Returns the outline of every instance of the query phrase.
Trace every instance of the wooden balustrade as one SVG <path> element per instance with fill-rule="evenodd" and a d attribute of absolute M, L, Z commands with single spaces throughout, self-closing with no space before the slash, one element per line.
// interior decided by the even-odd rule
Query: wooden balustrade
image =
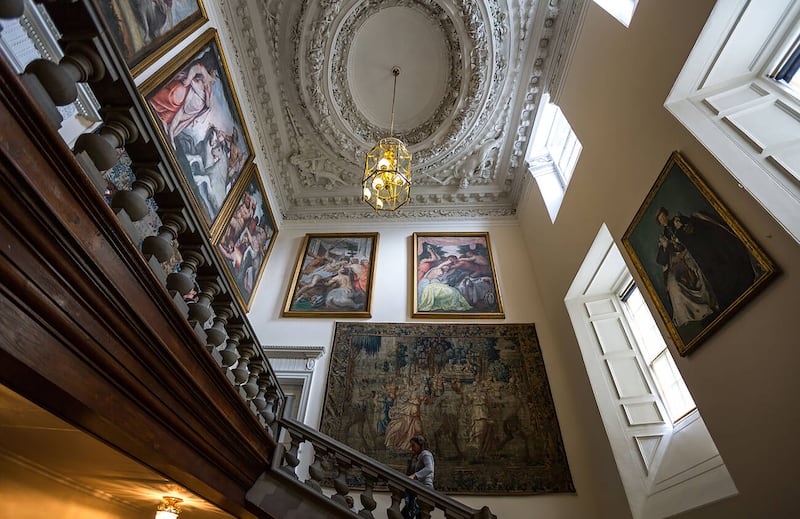
<path fill-rule="evenodd" d="M 155 198 L 161 224 L 157 233 L 144 239 L 141 250 L 145 257 L 153 255 L 159 264 L 171 259 L 177 250 L 182 259 L 179 271 L 167 274 L 165 287 L 179 297 L 191 292 L 197 278 L 199 288 L 195 301 L 188 301 L 187 318 L 192 325 L 209 326 L 204 338 L 223 371 L 233 366 L 236 386 L 240 386 L 253 379 L 248 389 L 253 392 L 258 378 L 264 372 L 275 392 L 274 404 L 280 406 L 285 399 L 272 370 L 247 319 L 245 310 L 227 296 L 225 306 L 214 305 L 215 297 L 232 293 L 233 289 L 223 271 L 223 265 L 217 258 L 201 217 L 195 210 L 188 192 L 183 187 L 180 172 L 175 170 L 147 117 L 147 111 L 121 58 L 101 27 L 92 26 L 89 22 L 100 19 L 92 2 L 85 0 L 72 2 L 48 2 L 46 6 L 55 24 L 65 36 L 64 57 L 57 63 L 42 59 L 31 61 L 23 75 L 24 82 L 45 113 L 53 112 L 53 107 L 71 103 L 77 96 L 77 82 L 88 83 L 102 107 L 103 123 L 98 131 L 80 135 L 73 150 L 99 190 L 104 184 L 99 178 L 100 172 L 111 168 L 119 158 L 118 149 L 126 149 L 132 160 L 136 177 L 130 191 L 118 191 L 110 202 L 120 219 L 141 220 L 148 212 L 147 198 Z M 235 316 L 238 322 L 238 342 L 246 346 L 247 355 L 232 356 L 229 350 L 225 361 L 216 349 L 224 343 L 227 322 Z M 23 10 L 8 5 L 7 16 L 20 16 Z M 253 360 L 258 367 L 252 374 L 247 365 Z M 185 233 L 193 235 L 184 246 L 182 237 Z M 217 307 L 224 308 L 218 320 L 215 314 Z M 259 420 L 267 421 L 260 411 L 255 414 Z M 243 393 L 246 402 L 256 396 Z M 58 128 L 59 121 L 50 120 L 53 127 Z M 87 24 L 76 24 L 75 20 L 83 20 Z"/>

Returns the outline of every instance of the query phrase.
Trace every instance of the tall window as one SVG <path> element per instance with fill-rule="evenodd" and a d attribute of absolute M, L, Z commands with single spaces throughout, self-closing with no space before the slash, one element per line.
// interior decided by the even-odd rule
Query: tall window
<path fill-rule="evenodd" d="M 684 381 L 679 372 L 663 338 L 636 284 L 631 282 L 620 297 L 628 314 L 630 324 L 634 334 L 644 361 L 647 365 L 667 410 L 673 423 L 678 421 L 696 408 L 695 404 Z"/>
<path fill-rule="evenodd" d="M 694 405 L 641 293 L 632 282 L 632 276 L 607 227 L 602 225 L 565 297 L 565 302 L 585 364 L 586 370 L 630 506 L 633 519 L 656 519 L 671 516 L 738 493 L 729 474 L 699 411 Z"/>

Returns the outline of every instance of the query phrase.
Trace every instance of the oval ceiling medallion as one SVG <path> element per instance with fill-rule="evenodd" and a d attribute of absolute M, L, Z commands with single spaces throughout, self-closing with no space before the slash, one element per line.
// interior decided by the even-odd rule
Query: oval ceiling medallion
<path fill-rule="evenodd" d="M 393 82 L 392 67 L 400 67 L 395 105 L 394 129 L 402 134 L 416 128 L 432 118 L 445 99 L 450 88 L 449 81 L 450 69 L 449 46 L 440 25 L 427 14 L 408 7 L 397 6 L 383 9 L 369 16 L 354 32 L 347 57 L 347 83 L 355 107 L 370 124 L 388 133 L 390 125 Z"/>

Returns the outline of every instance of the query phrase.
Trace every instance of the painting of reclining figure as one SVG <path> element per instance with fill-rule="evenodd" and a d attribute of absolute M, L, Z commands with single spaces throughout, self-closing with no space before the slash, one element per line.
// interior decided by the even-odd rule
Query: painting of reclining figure
<path fill-rule="evenodd" d="M 414 282 L 412 297 L 412 316 L 434 318 L 500 318 L 504 317 L 491 251 L 488 233 L 417 233 L 413 234 L 414 252 L 412 275 Z"/>

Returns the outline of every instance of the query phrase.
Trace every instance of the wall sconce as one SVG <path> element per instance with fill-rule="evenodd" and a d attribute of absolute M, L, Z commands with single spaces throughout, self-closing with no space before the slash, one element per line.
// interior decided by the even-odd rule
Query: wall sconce
<path fill-rule="evenodd" d="M 181 511 L 180 507 L 178 506 L 182 501 L 182 499 L 168 496 L 164 496 L 161 503 L 158 506 L 155 515 L 155 519 L 177 519 Z"/>

